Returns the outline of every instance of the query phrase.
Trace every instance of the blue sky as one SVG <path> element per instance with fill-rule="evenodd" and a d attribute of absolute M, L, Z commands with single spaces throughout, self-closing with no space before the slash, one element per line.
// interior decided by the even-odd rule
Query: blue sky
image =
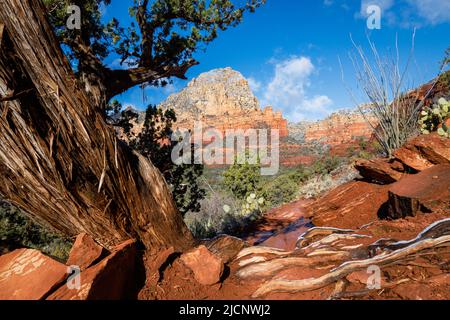
<path fill-rule="evenodd" d="M 416 85 L 432 79 L 439 72 L 439 63 L 442 59 L 444 51 L 450 44 L 450 0 L 268 0 L 266 5 L 253 14 L 247 14 L 242 24 L 223 33 L 203 52 L 198 53 L 195 57 L 201 64 L 191 69 L 186 76 L 191 79 L 206 71 L 216 68 L 230 67 L 241 72 L 249 81 L 262 105 L 272 105 L 275 109 L 282 110 L 285 117 L 292 121 L 309 120 L 317 120 L 341 108 L 351 108 L 355 106 L 345 86 L 352 87 L 358 98 L 358 102 L 364 102 L 364 97 L 358 95 L 353 67 L 348 55 L 352 48 L 350 33 L 356 43 L 368 47 L 367 34 L 382 54 L 394 49 L 396 36 L 398 37 L 400 56 L 404 62 L 410 52 L 413 31 L 416 27 L 414 62 L 410 67 L 409 82 Z M 175 80 L 173 85 L 163 88 L 146 88 L 144 95 L 141 88 L 134 88 L 118 97 L 122 103 L 142 109 L 149 103 L 158 104 L 170 94 L 180 90 L 186 85 L 187 81 Z M 115 0 L 105 11 L 104 20 L 114 17 L 128 21 L 127 1 Z M 381 30 L 369 30 L 366 23 L 367 19 L 366 9 L 369 4 L 377 4 L 381 9 Z M 342 62 L 346 85 L 342 82 L 339 58 Z"/>

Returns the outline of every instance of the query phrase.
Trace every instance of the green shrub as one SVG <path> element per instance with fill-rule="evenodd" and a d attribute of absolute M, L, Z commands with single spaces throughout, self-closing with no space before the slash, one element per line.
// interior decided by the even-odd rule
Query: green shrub
<path fill-rule="evenodd" d="M 324 175 L 329 174 L 335 170 L 342 164 L 342 160 L 338 157 L 334 156 L 329 156 L 317 161 L 313 164 L 312 169 L 315 174 Z"/>
<path fill-rule="evenodd" d="M 262 195 L 266 201 L 266 208 L 273 208 L 293 201 L 297 198 L 298 194 L 300 180 L 298 174 L 294 173 L 288 173 L 277 177 L 273 180 L 267 181 L 262 188 Z"/>
<path fill-rule="evenodd" d="M 66 261 L 70 250 L 72 246 L 72 242 L 68 239 L 49 231 L 37 224 L 26 216 L 18 209 L 5 202 L 0 201 L 0 244 L 7 249 L 12 250 L 25 247 L 39 250 L 46 254 L 56 258 L 61 261 Z"/>
<path fill-rule="evenodd" d="M 245 201 L 239 200 L 224 192 L 212 192 L 206 199 L 202 200 L 201 208 L 199 212 L 190 212 L 185 216 L 185 221 L 194 236 L 198 239 L 212 238 L 218 235 L 223 234 L 239 236 L 251 225 L 261 218 L 265 201 L 263 198 L 259 197 L 255 194 L 250 194 Z"/>
<path fill-rule="evenodd" d="M 163 175 L 172 191 L 172 195 L 179 211 L 183 216 L 190 211 L 200 211 L 200 201 L 205 198 L 206 192 L 201 186 L 200 179 L 202 177 L 204 168 L 203 164 L 196 164 L 194 157 L 194 144 L 190 145 L 192 152 L 191 164 L 186 164 L 176 165 L 172 160 L 172 151 L 177 144 L 183 142 L 182 137 L 177 141 L 173 141 L 174 134 L 173 127 L 177 120 L 175 111 L 171 109 L 164 110 L 158 107 L 150 105 L 147 108 L 143 125 L 141 132 L 136 136 L 132 130 L 139 118 L 139 114 L 129 108 L 122 111 L 122 105 L 115 100 L 108 106 L 111 114 L 110 120 L 115 126 L 121 128 L 126 136 L 130 147 L 149 159 L 158 169 Z"/>
<path fill-rule="evenodd" d="M 445 124 L 446 120 L 450 118 L 450 102 L 443 98 L 441 98 L 433 106 L 422 111 L 420 120 L 419 121 L 419 126 L 420 124 L 422 134 L 429 134 L 432 132 L 437 131 L 439 135 L 445 137 L 450 138 L 450 128 Z"/>
<path fill-rule="evenodd" d="M 234 164 L 223 173 L 223 184 L 226 190 L 232 193 L 237 199 L 242 200 L 246 199 L 250 194 L 256 192 L 260 183 L 261 179 L 261 169 L 260 164 L 250 164 L 248 154 L 246 154 L 244 161 L 239 161 L 237 157 L 236 158 Z"/>

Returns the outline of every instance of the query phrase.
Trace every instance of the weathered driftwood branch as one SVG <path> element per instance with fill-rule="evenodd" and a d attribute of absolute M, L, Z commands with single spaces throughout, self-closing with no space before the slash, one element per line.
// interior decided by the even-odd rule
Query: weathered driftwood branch
<path fill-rule="evenodd" d="M 344 250 L 346 244 L 340 245 L 341 241 L 370 237 L 366 235 L 351 234 L 352 230 L 346 230 L 334 228 L 313 228 L 301 235 L 302 243 L 306 244 L 315 239 L 319 239 L 305 247 L 301 248 L 291 252 L 273 248 L 263 247 L 252 247 L 242 250 L 238 256 L 237 260 L 241 259 L 238 264 L 242 268 L 237 272 L 237 276 L 243 279 L 254 278 L 266 278 L 274 275 L 278 271 L 292 267 L 303 266 L 313 268 L 332 267 L 349 259 L 353 256 L 353 252 L 361 246 L 351 246 Z M 321 239 L 317 238 L 325 237 Z"/>
<path fill-rule="evenodd" d="M 303 248 L 308 246 L 314 239 L 320 236 L 324 237 L 327 236 L 335 234 L 345 234 L 354 233 L 354 230 L 345 229 L 341 229 L 328 227 L 315 227 L 308 230 L 304 233 L 300 235 L 297 241 L 297 248 Z"/>
<path fill-rule="evenodd" d="M 399 263 L 410 256 L 426 250 L 435 248 L 450 242 L 450 236 L 447 235 L 442 237 L 436 238 L 424 239 L 418 242 L 412 244 L 404 248 L 397 250 L 385 255 L 381 255 L 365 260 L 347 262 L 323 276 L 318 278 L 313 278 L 301 280 L 272 280 L 264 284 L 254 293 L 253 297 L 257 298 L 273 292 L 285 292 L 292 293 L 308 291 L 319 289 L 331 284 L 356 271 L 364 270 L 365 269 L 372 265 L 383 266 Z"/>
<path fill-rule="evenodd" d="M 337 244 L 343 240 L 351 240 L 365 238 L 369 238 L 371 237 L 367 235 L 351 234 L 342 234 L 336 233 L 330 235 L 311 244 L 301 249 L 299 249 L 303 252 L 308 253 L 324 247 L 329 247 L 334 246 L 335 248 Z"/>
<path fill-rule="evenodd" d="M 286 256 L 292 253 L 281 249 L 267 247 L 259 246 L 256 246 L 252 247 L 246 248 L 241 251 L 236 258 L 236 260 L 242 259 L 244 257 L 251 255 L 260 255 L 264 254 L 280 256 Z"/>
<path fill-rule="evenodd" d="M 425 229 L 414 239 L 407 241 L 398 241 L 391 239 L 381 239 L 368 247 L 373 256 L 378 252 L 385 251 L 392 251 L 400 249 L 408 246 L 415 243 L 419 242 L 424 239 L 434 238 L 441 237 L 445 235 L 450 235 L 450 218 L 435 222 Z"/>
<path fill-rule="evenodd" d="M 313 258 L 309 257 L 292 257 L 280 258 L 274 259 L 270 261 L 252 264 L 248 265 L 241 269 L 237 272 L 237 276 L 242 279 L 257 278 L 262 278 L 269 277 L 275 275 L 278 271 L 292 267 L 315 267 L 326 264 L 336 264 L 344 260 L 341 255 L 334 255 L 328 258 L 318 257 Z"/>

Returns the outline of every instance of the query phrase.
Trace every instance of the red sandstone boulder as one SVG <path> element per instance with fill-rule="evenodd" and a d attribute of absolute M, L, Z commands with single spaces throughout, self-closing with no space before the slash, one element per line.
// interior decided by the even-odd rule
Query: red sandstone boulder
<path fill-rule="evenodd" d="M 415 149 L 411 150 L 406 148 L 402 148 L 397 150 L 394 154 L 395 158 L 414 170 L 421 171 L 425 170 L 433 166 L 434 164 L 429 161 L 425 158 L 419 153 Z"/>
<path fill-rule="evenodd" d="M 388 199 L 388 190 L 391 185 L 381 185 L 360 181 L 353 181 L 342 185 L 334 189 L 305 208 L 306 212 L 305 217 L 311 219 L 314 225 L 347 229 L 356 229 L 361 226 L 372 222 L 378 220 L 378 212 L 380 208 Z"/>
<path fill-rule="evenodd" d="M 445 210 L 450 210 L 450 164 L 437 165 L 425 170 L 418 174 L 408 176 L 393 185 L 389 191 L 389 201 L 388 216 L 395 219 L 410 216 L 416 216 L 418 212 L 432 212 L 440 209 Z"/>
<path fill-rule="evenodd" d="M 134 276 L 136 255 L 136 244 L 134 240 L 130 240 L 118 246 L 113 249 L 111 254 L 97 264 L 80 273 L 80 287 L 72 289 L 65 285 L 61 287 L 55 292 L 48 297 L 48 300 L 117 300 L 127 298 L 131 288 L 135 280 Z"/>
<path fill-rule="evenodd" d="M 248 245 L 242 240 L 238 238 L 226 235 L 222 235 L 217 237 L 207 244 L 207 248 L 214 254 L 218 257 L 222 259 L 225 264 L 230 262 L 237 256 L 239 252 Z"/>
<path fill-rule="evenodd" d="M 185 265 L 193 271 L 196 280 L 201 284 L 206 286 L 210 286 L 220 282 L 224 269 L 224 264 L 222 260 L 218 257 L 212 253 L 203 245 L 202 245 L 197 248 L 193 250 L 182 255 L 180 259 Z"/>
<path fill-rule="evenodd" d="M 394 153 L 395 157 L 406 165 L 418 171 L 421 171 L 429 168 L 437 164 L 450 164 L 450 139 L 442 137 L 435 133 L 428 135 L 422 135 L 412 140 Z"/>
<path fill-rule="evenodd" d="M 67 266 L 48 257 L 36 250 L 28 249 L 19 249 L 0 257 L 0 300 L 39 300 L 44 298 L 50 293 L 64 282 L 67 276 Z"/>
<path fill-rule="evenodd" d="M 94 264 L 97 260 L 101 258 L 102 254 L 107 252 L 103 247 L 98 244 L 87 234 L 84 233 L 77 236 L 76 240 L 70 252 L 68 261 L 65 263 L 69 266 L 78 266 L 80 269 L 82 271 Z"/>
<path fill-rule="evenodd" d="M 394 170 L 390 163 L 386 160 L 382 159 L 375 159 L 373 160 L 359 160 L 355 163 L 355 167 L 359 172 L 362 177 L 369 181 L 382 184 L 390 184 L 395 182 L 401 179 L 403 175 L 401 172 Z M 394 165 L 398 167 L 398 163 Z"/>

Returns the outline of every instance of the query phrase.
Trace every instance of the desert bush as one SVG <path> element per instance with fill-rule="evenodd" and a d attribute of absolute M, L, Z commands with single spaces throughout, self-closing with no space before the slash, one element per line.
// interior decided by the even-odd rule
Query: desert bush
<path fill-rule="evenodd" d="M 358 177 L 358 173 L 355 169 L 353 165 L 348 163 L 342 163 L 339 167 L 327 174 L 321 175 L 314 174 L 304 183 L 300 185 L 298 192 L 299 197 L 306 198 L 315 198 L 321 195 L 326 192 L 331 190 L 345 183 L 352 181 Z"/>
<path fill-rule="evenodd" d="M 46 254 L 64 262 L 66 261 L 72 245 L 72 241 L 60 235 L 54 233 L 39 225 L 26 216 L 18 209 L 5 202 L 0 201 L 0 243 L 3 249 L 12 250 L 25 247 L 39 250 Z"/>
<path fill-rule="evenodd" d="M 445 137 L 450 138 L 450 129 L 445 122 L 450 118 L 450 102 L 443 98 L 440 98 L 431 108 L 427 108 L 422 111 L 421 116 L 419 120 L 419 126 L 420 124 L 422 134 L 429 134 L 434 131 L 437 131 L 439 135 Z"/>
<path fill-rule="evenodd" d="M 266 208 L 273 208 L 294 201 L 298 196 L 299 187 L 300 179 L 297 179 L 295 173 L 287 173 L 279 176 L 272 180 L 267 181 L 261 188 L 261 193 L 266 201 Z"/>
<path fill-rule="evenodd" d="M 243 201 L 237 199 L 228 193 L 219 191 L 210 193 L 206 199 L 202 200 L 200 212 L 190 212 L 185 216 L 185 221 L 192 233 L 198 239 L 212 238 L 218 235 L 224 234 L 238 236 L 242 234 L 249 226 L 261 218 L 265 201 L 263 198 L 259 197 L 255 194 L 251 194 Z"/>
<path fill-rule="evenodd" d="M 237 199 L 242 200 L 246 199 L 250 194 L 256 192 L 259 186 L 261 179 L 261 168 L 260 164 L 251 164 L 249 158 L 248 153 L 242 161 L 237 157 L 235 159 L 234 164 L 227 169 L 223 174 L 223 184 L 226 189 L 234 195 Z"/>
<path fill-rule="evenodd" d="M 315 162 L 312 166 L 312 170 L 314 174 L 320 175 L 324 175 L 329 174 L 335 170 L 341 165 L 342 161 L 342 159 L 336 156 L 327 156 Z"/>
<path fill-rule="evenodd" d="M 407 78 L 409 66 L 412 59 L 413 49 L 403 69 L 399 60 L 398 46 L 397 45 L 395 55 L 382 57 L 378 52 L 374 44 L 369 40 L 370 47 L 373 58 L 373 62 L 361 47 L 353 43 L 357 53 L 351 57 L 356 73 L 357 82 L 370 102 L 363 107 L 358 103 L 358 108 L 369 124 L 373 128 L 376 139 L 382 147 L 385 155 L 391 157 L 394 151 L 402 146 L 407 140 L 418 132 L 417 120 L 425 100 L 417 104 L 418 89 L 412 90 L 413 86 L 407 83 Z M 372 123 L 367 116 L 368 112 L 377 118 L 376 123 Z M 425 96 L 428 97 L 432 90 L 431 88 Z"/>

